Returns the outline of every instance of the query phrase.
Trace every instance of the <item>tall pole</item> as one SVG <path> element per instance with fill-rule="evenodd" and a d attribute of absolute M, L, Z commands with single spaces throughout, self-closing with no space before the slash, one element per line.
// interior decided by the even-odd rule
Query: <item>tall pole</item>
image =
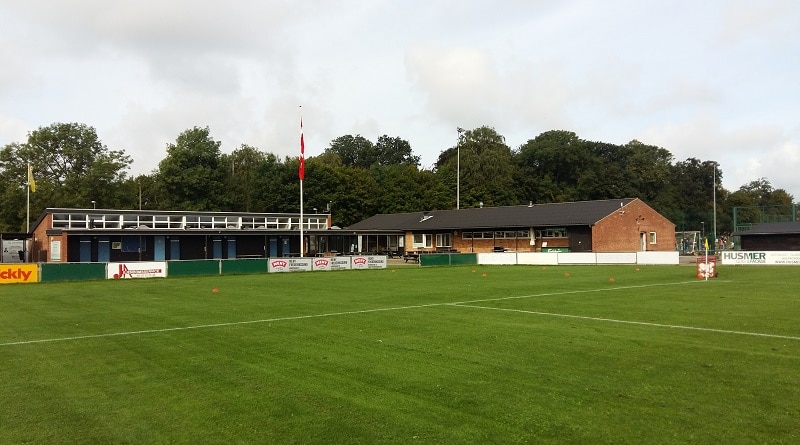
<path fill-rule="evenodd" d="M 300 106 L 300 162 L 299 169 L 300 191 L 300 219 L 299 223 L 300 229 L 300 257 L 304 257 L 304 245 L 303 222 L 304 218 L 303 211 L 303 185 L 305 165 L 304 154 L 304 140 L 303 133 L 302 110 L 302 106 Z"/>
<path fill-rule="evenodd" d="M 26 201 L 27 199 L 26 224 L 26 233 L 30 233 L 30 201 L 31 181 L 30 183 L 31 175 L 31 168 L 29 160 L 27 166 L 27 196 Z"/>
<path fill-rule="evenodd" d="M 716 221 L 717 217 L 716 200 L 716 171 L 717 163 L 713 162 L 713 212 L 713 233 L 714 247 L 714 251 L 716 254 L 717 242 L 717 230 Z"/>
<path fill-rule="evenodd" d="M 457 145 L 457 210 L 460 209 L 460 147 L 462 138 L 462 134 L 465 130 L 459 126 L 457 129 L 459 135 Z"/>

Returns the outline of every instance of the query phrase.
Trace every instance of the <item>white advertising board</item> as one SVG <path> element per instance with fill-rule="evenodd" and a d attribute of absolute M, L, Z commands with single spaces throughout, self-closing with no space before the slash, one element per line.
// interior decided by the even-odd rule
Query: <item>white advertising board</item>
<path fill-rule="evenodd" d="M 372 269 L 387 268 L 387 256 L 370 255 L 370 256 L 352 256 L 352 269 Z"/>
<path fill-rule="evenodd" d="M 313 258 L 276 258 L 268 260 L 268 272 L 287 272 L 310 271 L 312 270 L 312 264 Z"/>
<path fill-rule="evenodd" d="M 722 251 L 721 255 L 722 265 L 800 265 L 800 251 Z"/>
<path fill-rule="evenodd" d="M 312 263 L 314 271 L 320 271 L 343 270 L 351 269 L 351 261 L 350 257 L 340 257 L 330 257 L 314 258 Z"/>
<path fill-rule="evenodd" d="M 166 270 L 167 272 L 166 262 L 116 262 L 114 263 L 108 263 L 106 271 L 107 277 L 109 279 L 151 278 L 158 277 L 167 277 Z"/>

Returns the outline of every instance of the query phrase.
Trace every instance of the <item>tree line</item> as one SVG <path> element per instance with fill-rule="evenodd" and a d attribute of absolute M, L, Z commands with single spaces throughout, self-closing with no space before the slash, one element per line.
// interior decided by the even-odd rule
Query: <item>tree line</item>
<path fill-rule="evenodd" d="M 691 158 L 677 162 L 668 150 L 634 140 L 623 145 L 580 139 L 574 132 L 558 130 L 544 132 L 513 150 L 492 127 L 484 126 L 469 130 L 460 130 L 456 145 L 442 149 L 433 168 L 422 168 L 409 143 L 400 137 L 380 136 L 374 143 L 360 135 L 345 135 L 332 140 L 321 155 L 305 159 L 304 212 L 332 213 L 333 224 L 344 227 L 376 214 L 456 208 L 458 182 L 460 208 L 637 197 L 644 201 L 676 224 L 676 230 L 700 230 L 704 223 L 708 230 L 714 214 L 712 195 L 716 192 L 718 234 L 733 231 L 733 207 L 743 207 L 755 212 L 792 205 L 793 197 L 782 189 L 774 189 L 765 177 L 747 184 L 732 192 L 719 185 L 724 174 L 716 161 Z M 29 163 L 32 167 L 37 190 L 30 194 L 30 213 L 34 219 L 46 208 L 92 208 L 127 209 L 256 212 L 299 212 L 299 157 L 280 157 L 245 144 L 228 153 L 221 152 L 221 143 L 212 137 L 209 127 L 188 128 L 166 147 L 166 154 L 152 173 L 130 177 L 131 158 L 122 150 L 113 150 L 104 145 L 93 127 L 78 123 L 56 123 L 30 132 L 26 141 L 7 144 L 0 152 L 0 233 L 26 230 L 26 188 Z"/>

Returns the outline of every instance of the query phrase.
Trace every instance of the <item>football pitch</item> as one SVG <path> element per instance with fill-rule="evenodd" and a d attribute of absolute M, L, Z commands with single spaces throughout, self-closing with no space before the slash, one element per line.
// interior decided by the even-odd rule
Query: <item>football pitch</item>
<path fill-rule="evenodd" d="M 228 444 L 233 443 L 354 443 L 473 444 L 546 443 L 800 443 L 800 269 L 789 267 L 720 267 L 720 277 L 706 281 L 695 279 L 693 266 L 469 266 L 430 268 L 403 266 L 379 270 L 3 285 L 0 295 L 0 443 Z"/>

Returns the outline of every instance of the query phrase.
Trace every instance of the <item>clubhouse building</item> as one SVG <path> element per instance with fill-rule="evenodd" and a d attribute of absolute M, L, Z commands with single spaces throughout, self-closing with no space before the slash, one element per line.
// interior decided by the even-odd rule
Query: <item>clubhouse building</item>
<path fill-rule="evenodd" d="M 283 213 L 196 212 L 169 211 L 47 208 L 36 221 L 26 243 L 30 252 L 25 256 L 32 262 L 102 262 L 329 256 L 366 253 L 404 256 L 443 252 L 618 252 L 675 251 L 675 225 L 637 198 L 622 199 L 431 211 L 376 215 L 343 229 L 332 226 L 329 214 L 301 214 Z M 300 232 L 301 225 L 304 243 L 301 254 Z"/>

